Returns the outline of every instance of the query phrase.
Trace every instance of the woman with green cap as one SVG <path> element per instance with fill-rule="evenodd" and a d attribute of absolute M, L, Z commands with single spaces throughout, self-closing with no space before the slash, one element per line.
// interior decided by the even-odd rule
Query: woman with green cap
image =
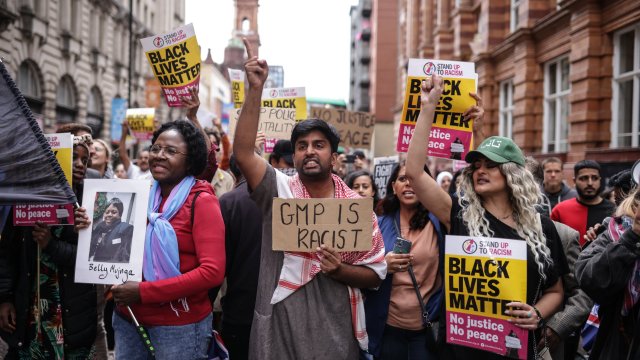
<path fill-rule="evenodd" d="M 521 302 L 514 301 L 507 304 L 503 314 L 511 317 L 509 321 L 519 327 L 528 331 L 528 358 L 539 358 L 537 343 L 545 344 L 543 337 L 544 320 L 560 310 L 563 302 L 563 288 L 561 276 L 569 271 L 559 237 L 551 220 L 537 215 L 535 208 L 541 198 L 541 193 L 531 173 L 525 169 L 525 158 L 518 146 L 510 139 L 497 136 L 490 137 L 483 141 L 477 149 L 468 153 L 464 159 L 470 164 L 462 172 L 457 192 L 454 198 L 441 189 L 433 178 L 424 173 L 425 152 L 436 108 L 443 90 L 443 80 L 436 75 L 423 82 L 421 92 L 422 107 L 409 148 L 407 157 L 406 174 L 411 180 L 419 200 L 425 208 L 434 214 L 451 235 L 512 239 L 519 239 L 527 242 L 527 297 Z M 455 359 L 499 359 L 509 356 L 509 352 L 501 355 L 467 347 L 448 345 Z"/>

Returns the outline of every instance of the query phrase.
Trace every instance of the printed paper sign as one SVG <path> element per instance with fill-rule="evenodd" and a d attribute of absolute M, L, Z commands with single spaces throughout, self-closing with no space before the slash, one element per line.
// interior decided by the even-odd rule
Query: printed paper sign
<path fill-rule="evenodd" d="M 527 287 L 527 245 L 525 241 L 517 240 L 447 235 L 445 244 L 446 338 L 448 343 L 474 348 L 503 355 L 508 358 L 519 359 L 527 359 L 528 331 L 511 324 L 508 320 L 511 316 L 503 314 L 507 303 L 514 301 L 526 303 Z"/>
<path fill-rule="evenodd" d="M 73 151 L 73 135 L 69 133 L 58 133 L 54 134 L 43 134 L 48 141 L 51 148 L 55 155 L 57 160 L 60 165 L 69 184 L 72 185 L 72 173 Z"/>
<path fill-rule="evenodd" d="M 158 80 L 167 101 L 169 107 L 181 107 L 180 96 L 190 97 L 189 89 L 193 87 L 198 88 L 200 75 L 200 50 L 192 23 L 180 27 L 168 33 L 160 34 L 145 38 L 140 40 L 153 73 Z"/>
<path fill-rule="evenodd" d="M 67 204 L 51 205 L 49 204 L 33 205 L 22 204 L 13 206 L 13 222 L 14 226 L 34 226 L 38 221 L 48 225 L 74 225 L 74 211 L 73 204 Z"/>
<path fill-rule="evenodd" d="M 265 152 L 269 153 L 273 151 L 273 147 L 278 139 L 290 139 L 293 128 L 296 124 L 296 109 L 282 108 L 272 108 L 260 107 L 260 116 L 258 132 L 263 132 L 266 138 L 265 143 Z M 229 127 L 229 134 L 232 139 L 235 135 L 235 129 L 242 109 L 232 109 L 232 116 Z"/>
<path fill-rule="evenodd" d="M 142 269 L 144 246 L 147 221 L 147 207 L 150 189 L 148 180 L 110 179 L 86 179 L 84 185 L 83 204 L 92 222 L 90 227 L 79 231 L 76 261 L 75 281 L 81 283 L 90 283 L 111 285 L 123 283 L 127 281 L 142 281 Z"/>
<path fill-rule="evenodd" d="M 392 172 L 394 168 L 399 162 L 399 155 L 384 157 L 380 157 L 374 158 L 374 170 L 373 174 L 375 183 L 377 188 L 378 196 L 381 199 L 386 196 L 386 187 Z"/>
<path fill-rule="evenodd" d="M 311 117 L 321 119 L 334 126 L 337 130 L 340 136 L 341 144 L 346 147 L 365 148 L 370 148 L 375 124 L 375 115 L 364 112 L 349 111 L 344 109 L 317 107 L 311 107 Z"/>
<path fill-rule="evenodd" d="M 151 140 L 153 136 L 154 128 L 155 108 L 135 108 L 126 110 L 126 118 L 130 129 L 134 137 L 142 141 Z"/>
<path fill-rule="evenodd" d="M 59 205 L 45 204 L 20 204 L 13 207 L 13 224 L 16 226 L 34 226 L 36 222 L 42 222 L 48 225 L 74 225 L 74 217 L 73 204 L 63 204 Z M 69 184 L 72 185 L 73 138 L 73 135 L 69 133 L 56 133 L 54 134 L 44 134 Z"/>
<path fill-rule="evenodd" d="M 420 97 L 422 80 L 436 73 L 444 78 L 444 89 L 434 115 L 433 126 L 429 136 L 428 155 L 435 157 L 458 160 L 463 159 L 470 150 L 472 137 L 473 121 L 469 119 L 463 119 L 462 114 L 470 107 L 475 105 L 475 101 L 468 93 L 476 92 L 477 82 L 474 63 L 468 62 L 446 61 L 418 59 L 410 59 L 409 61 L 404 103 L 401 118 L 397 146 L 397 152 L 406 152 L 421 109 Z"/>
<path fill-rule="evenodd" d="M 340 252 L 349 251 L 367 251 L 371 249 L 372 243 L 372 199 L 292 199 L 274 198 L 272 222 L 273 251 L 315 252 L 320 245 L 324 244 Z"/>
<path fill-rule="evenodd" d="M 234 108 L 241 108 L 244 101 L 244 96 L 245 74 L 242 70 L 232 69 L 228 69 L 232 90 L 232 97 Z"/>
<path fill-rule="evenodd" d="M 307 119 L 307 105 L 305 91 L 305 87 L 298 87 L 296 88 L 267 88 L 263 90 L 262 97 L 262 106 L 266 107 L 283 108 L 296 109 L 296 115 L 295 119 L 299 121 Z"/>

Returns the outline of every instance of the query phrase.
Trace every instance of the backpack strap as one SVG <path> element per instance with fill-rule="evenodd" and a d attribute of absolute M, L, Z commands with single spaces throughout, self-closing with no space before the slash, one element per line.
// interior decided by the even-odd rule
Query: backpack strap
<path fill-rule="evenodd" d="M 194 218 L 194 212 L 196 200 L 198 196 L 199 196 L 202 191 L 197 191 L 194 196 L 193 201 L 192 199 L 191 210 L 191 225 L 193 228 Z"/>

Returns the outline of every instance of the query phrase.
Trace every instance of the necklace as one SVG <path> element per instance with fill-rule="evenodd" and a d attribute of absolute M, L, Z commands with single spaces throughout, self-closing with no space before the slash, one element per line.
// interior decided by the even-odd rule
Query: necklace
<path fill-rule="evenodd" d="M 507 214 L 506 216 L 502 217 L 500 217 L 501 220 L 505 220 L 511 217 L 513 215 L 511 214 Z"/>

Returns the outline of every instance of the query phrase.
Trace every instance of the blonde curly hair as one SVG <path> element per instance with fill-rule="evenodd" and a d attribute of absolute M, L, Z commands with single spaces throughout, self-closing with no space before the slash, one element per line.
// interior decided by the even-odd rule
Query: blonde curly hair
<path fill-rule="evenodd" d="M 509 197 L 513 210 L 512 216 L 516 224 L 516 230 L 519 236 L 526 241 L 534 257 L 539 273 L 543 280 L 546 280 L 545 267 L 550 266 L 553 262 L 551 258 L 550 251 L 546 244 L 546 239 L 541 226 L 539 215 L 536 210 L 536 205 L 542 200 L 542 194 L 530 171 L 514 163 L 507 163 L 499 164 L 498 168 L 505 177 Z M 470 165 L 465 168 L 460 177 L 460 185 L 457 190 L 458 201 L 462 209 L 460 216 L 470 236 L 494 237 L 494 233 L 490 228 L 483 205 L 481 197 L 475 192 L 473 178 L 474 166 Z"/>

